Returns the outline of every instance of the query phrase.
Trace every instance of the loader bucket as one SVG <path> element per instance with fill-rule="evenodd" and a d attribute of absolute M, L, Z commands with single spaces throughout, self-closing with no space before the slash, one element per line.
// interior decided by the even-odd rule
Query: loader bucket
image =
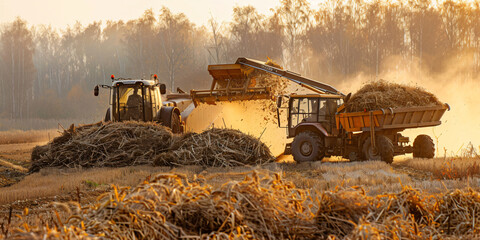
<path fill-rule="evenodd" d="M 271 90 L 269 87 L 265 87 L 257 86 L 255 79 L 247 76 L 254 70 L 252 68 L 238 64 L 223 64 L 219 65 L 208 65 L 208 71 L 213 78 L 210 90 L 191 90 L 190 94 L 195 105 L 197 106 L 202 103 L 213 104 L 220 101 L 242 101 L 246 100 L 269 99 L 273 98 Z"/>

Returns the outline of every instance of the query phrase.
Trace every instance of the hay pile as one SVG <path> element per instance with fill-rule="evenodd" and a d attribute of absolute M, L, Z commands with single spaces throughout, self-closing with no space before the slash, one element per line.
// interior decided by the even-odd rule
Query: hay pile
<path fill-rule="evenodd" d="M 154 161 L 154 165 L 160 166 L 185 165 L 194 165 L 220 167 L 228 167 L 246 165 L 257 165 L 271 162 L 274 160 L 268 147 L 256 138 L 245 134 L 237 130 L 227 129 L 211 129 L 199 134 L 193 133 L 187 134 L 176 139 L 168 151 L 157 156 Z"/>
<path fill-rule="evenodd" d="M 17 229 L 15 237 L 33 236 L 39 238 L 47 238 L 56 237 L 61 239 L 82 237 L 97 238 L 105 237 L 117 239 L 282 239 L 295 237 L 297 239 L 315 239 L 315 227 L 313 223 L 306 192 L 295 188 L 292 183 L 284 181 L 277 175 L 271 175 L 254 172 L 240 182 L 230 182 L 215 190 L 209 185 L 203 184 L 201 179 L 195 179 L 188 181 L 184 175 L 170 174 L 157 174 L 150 183 L 146 181 L 133 189 L 123 188 L 114 190 L 100 197 L 96 204 L 85 206 L 74 204 L 58 206 L 72 213 L 66 222 L 61 222 L 60 218 L 55 220 L 55 227 L 22 225 L 22 229 Z"/>
<path fill-rule="evenodd" d="M 99 197 L 97 203 L 81 206 L 77 203 L 57 204 L 55 208 L 66 212 L 68 217 L 66 221 L 62 221 L 61 217 L 51 220 L 49 227 L 44 221 L 36 227 L 24 222 L 17 227 L 12 238 L 28 237 L 40 239 L 44 238 L 73 239 L 82 238 L 89 239 L 102 237 L 128 239 L 435 239 L 469 237 L 479 233 L 480 229 L 479 220 L 480 194 L 472 190 L 459 190 L 434 196 L 428 195 L 406 186 L 401 192 L 385 194 L 371 197 L 365 195 L 363 189 L 337 189 L 332 192 L 321 192 L 319 196 L 297 188 L 290 182 L 284 180 L 277 174 L 253 171 L 247 174 L 243 182 L 231 181 L 215 189 L 201 177 L 188 180 L 184 175 L 163 173 L 143 182 L 133 189 L 116 187 L 110 192 Z"/>
<path fill-rule="evenodd" d="M 480 194 L 470 189 L 464 190 L 457 190 L 435 196 L 423 193 L 408 186 L 404 186 L 403 190 L 399 193 L 384 194 L 373 197 L 366 196 L 363 191 L 342 190 L 331 193 L 323 193 L 320 208 L 315 219 L 324 238 L 334 236 L 341 239 L 440 239 L 447 237 L 471 236 L 480 233 L 480 225 L 477 224 L 480 219 L 480 214 L 476 214 L 480 209 Z M 324 227 L 329 227 L 327 231 Z M 331 196 L 326 198 L 325 195 Z"/>
<path fill-rule="evenodd" d="M 394 83 L 383 80 L 379 80 L 368 83 L 355 93 L 345 105 L 348 112 L 368 111 L 381 109 L 421 106 L 433 106 L 442 104 L 435 95 L 421 88 Z"/>
<path fill-rule="evenodd" d="M 126 122 L 124 123 L 100 123 L 83 126 L 77 128 L 73 125 L 60 136 L 56 138 L 45 146 L 36 147 L 32 153 L 32 165 L 29 171 L 33 172 L 46 167 L 55 167 L 74 168 L 83 167 L 87 168 L 92 167 L 119 167 L 132 165 L 151 164 L 152 159 L 160 152 L 166 151 L 172 144 L 173 135 L 170 130 L 160 125 L 150 123 L 132 122 Z"/>
<path fill-rule="evenodd" d="M 32 163 L 30 171 L 34 172 L 46 167 L 78 168 L 103 167 L 119 167 L 146 164 L 153 164 L 165 166 L 192 165 L 211 166 L 231 166 L 263 164 L 274 160 L 267 146 L 255 138 L 232 129 L 211 129 L 199 134 L 190 133 L 178 136 L 174 136 L 169 129 L 154 123 L 133 122 L 115 123 L 110 122 L 82 126 L 77 128 L 73 125 L 60 136 L 44 146 L 37 146 L 32 153 Z"/>
<path fill-rule="evenodd" d="M 290 182 L 284 180 L 277 174 L 253 171 L 247 174 L 243 182 L 231 181 L 216 189 L 206 183 L 202 177 L 189 180 L 183 175 L 162 173 L 140 184 L 134 189 L 114 187 L 112 191 L 101 196 L 96 203 L 84 206 L 75 203 L 65 204 L 57 204 L 56 209 L 63 209 L 69 217 L 63 222 L 59 216 L 50 223 L 50 227 L 43 222 L 37 226 L 32 226 L 25 222 L 20 223 L 12 237 L 50 238 L 55 237 L 60 239 L 95 238 L 103 237 L 129 239 L 431 239 L 460 238 L 469 239 L 480 232 L 480 213 L 480 194 L 472 190 L 458 190 L 433 196 L 418 191 L 407 186 L 399 193 L 391 193 L 368 197 L 362 189 L 337 189 L 332 192 L 311 193 L 297 188 Z"/>

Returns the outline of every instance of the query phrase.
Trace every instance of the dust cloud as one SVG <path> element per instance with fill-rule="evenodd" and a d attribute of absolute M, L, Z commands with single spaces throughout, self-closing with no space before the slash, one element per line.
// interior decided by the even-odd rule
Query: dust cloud
<path fill-rule="evenodd" d="M 268 146 L 275 157 L 283 153 L 286 141 L 286 132 L 285 128 L 279 128 L 276 119 L 276 112 L 269 107 L 273 102 L 270 100 L 254 100 L 256 101 L 218 102 L 214 105 L 202 104 L 193 110 L 186 120 L 187 131 L 200 132 L 211 127 L 237 129 L 243 132 L 258 138 Z"/>

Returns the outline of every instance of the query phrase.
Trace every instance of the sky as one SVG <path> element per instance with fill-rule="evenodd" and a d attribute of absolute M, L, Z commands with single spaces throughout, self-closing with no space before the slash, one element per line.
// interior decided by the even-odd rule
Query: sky
<path fill-rule="evenodd" d="M 227 22 L 231 20 L 232 13 L 235 6 L 240 6 L 253 5 L 261 14 L 269 14 L 271 9 L 279 5 L 280 0 L 0 0 L 0 23 L 11 22 L 18 16 L 27 21 L 28 24 L 39 25 L 39 24 L 50 25 L 55 28 L 63 29 L 69 25 L 72 26 L 78 21 L 84 25 L 101 20 L 129 20 L 139 18 L 146 9 L 152 8 L 156 14 L 163 6 L 167 7 L 175 13 L 184 12 L 188 18 L 198 26 L 208 24 L 208 19 L 212 16 L 219 22 Z M 322 0 L 311 0 L 311 7 L 317 8 Z"/>

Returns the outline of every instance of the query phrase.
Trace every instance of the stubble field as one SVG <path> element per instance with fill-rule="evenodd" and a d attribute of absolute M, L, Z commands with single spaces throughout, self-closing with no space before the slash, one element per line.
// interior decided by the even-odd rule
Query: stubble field
<path fill-rule="evenodd" d="M 273 176 L 277 174 L 285 181 L 291 182 L 295 188 L 307 192 L 312 199 L 312 211 L 314 215 L 322 205 L 322 196 L 326 193 L 336 193 L 347 190 L 362 189 L 366 197 L 374 198 L 386 194 L 399 194 L 405 191 L 406 187 L 417 190 L 426 196 L 440 196 L 452 192 L 457 189 L 468 191 L 480 191 L 480 170 L 478 163 L 480 159 L 475 148 L 463 156 L 431 159 L 413 159 L 409 157 L 397 157 L 392 165 L 376 161 L 350 162 L 339 159 L 326 159 L 320 162 L 297 164 L 289 159 L 260 166 L 230 167 L 230 168 L 191 166 L 169 167 L 135 166 L 116 168 L 69 169 L 47 168 L 29 175 L 30 155 L 34 146 L 43 144 L 46 142 L 32 142 L 28 143 L 0 144 L 0 174 L 1 178 L 0 204 L 2 235 L 6 238 L 14 232 L 26 231 L 25 226 L 49 225 L 53 226 L 59 221 L 66 222 L 71 211 L 54 204 L 76 202 L 84 206 L 93 206 L 99 201 L 98 197 L 122 187 L 134 187 L 150 181 L 159 173 L 178 174 L 191 181 L 199 179 L 212 188 L 219 189 L 233 181 L 239 183 L 253 174 L 261 173 L 267 176 Z M 345 234 L 338 232 L 320 235 L 323 239 L 331 235 L 348 238 L 354 231 L 347 227 Z M 476 224 L 466 237 L 479 232 Z M 355 219 L 355 231 L 359 231 L 359 219 Z M 440 236 L 451 237 L 447 232 L 439 232 Z"/>

